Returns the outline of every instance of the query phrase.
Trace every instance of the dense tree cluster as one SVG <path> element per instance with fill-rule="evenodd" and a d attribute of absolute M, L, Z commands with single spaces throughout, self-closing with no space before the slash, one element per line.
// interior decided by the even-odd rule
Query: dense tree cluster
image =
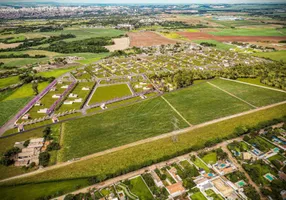
<path fill-rule="evenodd" d="M 200 45 L 207 47 L 214 47 L 217 45 L 212 43 L 206 42 L 201 42 Z"/>
<path fill-rule="evenodd" d="M 44 55 L 40 55 L 36 54 L 35 56 L 32 56 L 28 54 L 16 54 L 10 53 L 12 54 L 2 54 L 0 55 L 0 59 L 13 58 L 43 58 L 47 56 Z"/>
<path fill-rule="evenodd" d="M 156 197 L 155 199 L 158 200 L 163 200 L 167 199 L 169 194 L 165 187 L 161 188 L 157 187 L 150 173 L 144 173 L 146 174 L 142 174 L 142 176 L 144 180 L 152 192 Z"/>
<path fill-rule="evenodd" d="M 22 151 L 17 147 L 13 147 L 13 148 L 7 150 L 3 155 L 0 161 L 0 165 L 1 164 L 5 166 L 8 166 L 14 163 L 14 160 L 11 158 L 20 152 Z"/>

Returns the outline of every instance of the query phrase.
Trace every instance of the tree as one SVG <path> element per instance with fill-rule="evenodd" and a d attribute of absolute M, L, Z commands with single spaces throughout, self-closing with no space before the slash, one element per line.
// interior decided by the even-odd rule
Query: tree
<path fill-rule="evenodd" d="M 46 166 L 48 165 L 50 157 L 50 154 L 47 152 L 42 152 L 41 154 L 40 152 L 39 159 L 39 164 L 45 167 Z"/>
<path fill-rule="evenodd" d="M 27 147 L 29 145 L 30 141 L 31 140 L 26 140 L 23 145 L 25 147 Z"/>
<path fill-rule="evenodd" d="M 39 91 L 38 93 L 38 82 L 37 81 L 33 81 L 32 84 L 32 88 L 36 96 L 37 94 L 38 96 Z"/>
<path fill-rule="evenodd" d="M 50 143 L 47 147 L 47 150 L 50 151 L 55 150 L 59 150 L 60 148 L 60 144 L 56 142 L 54 142 Z"/>

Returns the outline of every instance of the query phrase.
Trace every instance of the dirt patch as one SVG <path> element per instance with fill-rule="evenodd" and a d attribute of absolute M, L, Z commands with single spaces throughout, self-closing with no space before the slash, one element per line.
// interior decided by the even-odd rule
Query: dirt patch
<path fill-rule="evenodd" d="M 105 46 L 108 50 L 112 52 L 118 50 L 124 50 L 128 48 L 129 46 L 129 44 L 130 42 L 128 37 L 124 37 L 126 38 L 119 38 L 113 39 L 114 43 L 115 43 L 114 45 L 106 46 Z"/>
<path fill-rule="evenodd" d="M 212 39 L 210 40 L 225 41 L 234 41 L 247 42 L 266 41 L 273 42 L 277 42 L 281 40 L 286 40 L 286 36 L 216 36 L 203 32 L 178 32 L 178 34 L 179 34 L 186 37 L 191 40 L 207 40 Z"/>
<path fill-rule="evenodd" d="M 0 43 L 0 49 L 14 48 L 20 45 L 22 43 L 12 43 L 10 44 Z"/>
<path fill-rule="evenodd" d="M 152 32 L 131 32 L 133 33 L 128 33 L 128 35 L 130 39 L 130 46 L 133 47 L 133 46 L 140 47 L 144 47 L 160 45 L 173 44 L 177 43 L 176 42 L 176 41 L 163 37 L 156 33 Z"/>

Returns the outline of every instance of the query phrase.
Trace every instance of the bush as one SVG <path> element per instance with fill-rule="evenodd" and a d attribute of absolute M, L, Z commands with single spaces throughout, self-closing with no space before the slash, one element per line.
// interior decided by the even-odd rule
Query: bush
<path fill-rule="evenodd" d="M 58 150 L 60 149 L 60 144 L 55 142 L 50 143 L 47 147 L 47 151 Z"/>
<path fill-rule="evenodd" d="M 31 140 L 26 140 L 23 145 L 25 147 L 27 147 L 29 145 L 30 141 Z"/>
<path fill-rule="evenodd" d="M 39 159 L 39 164 L 45 167 L 46 166 L 48 165 L 50 157 L 50 154 L 47 152 L 42 152 L 41 154 L 40 152 Z"/>

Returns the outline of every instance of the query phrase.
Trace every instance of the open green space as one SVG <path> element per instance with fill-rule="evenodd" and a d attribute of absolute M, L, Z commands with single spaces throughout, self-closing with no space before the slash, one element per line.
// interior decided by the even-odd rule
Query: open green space
<path fill-rule="evenodd" d="M 224 200 L 224 199 L 220 194 L 216 194 L 212 189 L 209 189 L 205 191 L 208 196 L 212 198 L 214 199 L 212 200 Z"/>
<path fill-rule="evenodd" d="M 0 116 L 0 126 L 1 126 L 12 117 L 22 108 L 32 99 L 29 97 L 22 97 L 24 98 L 19 98 L 5 101 L 1 101 L 0 104 L 0 111 L 1 109 Z"/>
<path fill-rule="evenodd" d="M 54 77 L 56 78 L 64 74 L 73 70 L 77 68 L 77 66 L 74 67 L 62 68 L 49 71 L 41 72 L 37 74 L 37 75 L 45 77 Z"/>
<path fill-rule="evenodd" d="M 233 29 L 218 29 L 218 31 L 213 32 L 209 32 L 210 34 L 218 36 L 285 36 L 286 34 L 282 31 L 273 28 L 263 28 L 265 29 L 257 28 L 237 28 Z"/>
<path fill-rule="evenodd" d="M 214 48 L 221 50 L 228 50 L 232 48 L 236 48 L 235 47 L 234 45 L 226 44 L 225 43 L 214 40 L 193 40 L 193 42 L 200 44 L 200 43 L 205 42 L 216 45 Z"/>
<path fill-rule="evenodd" d="M 205 163 L 210 164 L 215 164 L 217 161 L 217 153 L 215 152 L 209 152 L 201 158 Z"/>
<path fill-rule="evenodd" d="M 0 59 L 0 62 L 3 62 L 5 66 L 10 67 L 18 67 L 30 64 L 33 64 L 44 63 L 44 62 L 49 60 L 48 56 L 43 58 L 10 58 Z"/>
<path fill-rule="evenodd" d="M 286 62 L 286 50 L 280 50 L 282 51 L 266 52 L 261 52 L 255 53 L 252 55 L 260 57 L 267 58 L 278 61 L 282 61 L 281 60 L 285 62 Z"/>
<path fill-rule="evenodd" d="M 236 80 L 247 83 L 249 83 L 262 86 L 266 87 L 275 88 L 270 86 L 269 86 L 262 83 L 260 81 L 261 78 L 259 77 L 255 77 L 257 78 L 237 78 Z"/>
<path fill-rule="evenodd" d="M 217 80 L 212 81 L 213 84 L 242 99 L 253 105 L 258 107 L 267 105 L 272 104 L 286 100 L 286 93 L 281 92 L 268 89 L 262 88 L 255 86 L 248 85 L 241 83 L 225 80 L 219 79 L 215 79 Z"/>
<path fill-rule="evenodd" d="M 26 38 L 24 35 L 20 35 L 18 36 L 10 38 L 12 39 L 7 40 L 8 43 L 15 43 L 24 41 Z"/>
<path fill-rule="evenodd" d="M 207 200 L 207 199 L 200 191 L 195 193 L 190 196 L 192 200 Z"/>
<path fill-rule="evenodd" d="M 107 101 L 107 100 L 111 100 L 116 98 L 120 98 L 126 96 L 132 95 L 132 94 L 127 84 L 120 84 L 116 85 L 112 85 L 108 86 L 97 87 L 92 97 L 89 102 L 89 105 Z"/>
<path fill-rule="evenodd" d="M 59 180 L 76 178 L 110 174 L 121 175 L 119 174 L 128 172 L 121 170 L 129 168 L 131 170 L 137 169 L 136 167 L 128 168 L 131 166 L 140 166 L 144 164 L 161 161 L 178 155 L 178 152 L 186 152 L 190 151 L 190 147 L 203 148 L 206 141 L 231 136 L 234 130 L 238 126 L 256 126 L 259 122 L 281 117 L 285 115 L 286 104 L 284 104 L 267 109 L 259 111 L 242 116 L 237 117 L 223 121 L 203 127 L 198 128 L 178 136 L 178 141 L 174 143 L 171 137 L 162 139 L 139 145 L 101 156 L 75 163 L 49 171 L 27 177 L 9 181 L 5 183 L 1 183 L 1 191 L 3 191 L 0 195 L 10 192 L 10 187 L 13 187 L 15 193 L 21 196 L 21 193 L 16 191 L 21 189 L 21 185 L 17 186 L 15 184 L 34 182 L 34 185 L 28 184 L 31 187 L 37 187 L 37 183 L 50 180 Z M 11 184 L 15 186 L 5 187 L 3 185 L 11 185 Z"/>
<path fill-rule="evenodd" d="M 142 139 L 173 131 L 174 127 L 173 123 L 175 119 L 178 121 L 178 127 L 183 128 L 188 126 L 160 97 L 155 99 L 152 99 L 121 108 L 112 110 L 106 112 L 64 123 L 63 147 L 60 151 L 60 160 L 63 161 L 94 153 Z M 77 152 L 73 150 L 77 148 Z"/>
<path fill-rule="evenodd" d="M 19 77 L 17 76 L 13 76 L 9 77 L 0 79 L 0 88 L 7 87 L 7 86 L 15 84 L 20 82 Z"/>
<path fill-rule="evenodd" d="M 141 176 L 139 176 L 130 180 L 130 184 L 132 185 L 130 189 L 132 193 L 139 197 L 140 200 L 149 200 L 154 199 L 153 196 L 149 190 L 147 186 L 143 180 Z"/>
<path fill-rule="evenodd" d="M 90 64 L 99 60 L 110 55 L 110 53 L 101 53 L 97 54 L 90 54 L 90 56 L 86 56 L 85 59 L 81 60 L 76 61 L 82 64 Z M 78 54 L 79 57 L 81 54 Z"/>
<path fill-rule="evenodd" d="M 194 162 L 193 160 L 193 163 L 198 167 L 205 170 L 206 172 L 210 172 L 210 170 L 207 165 L 202 162 L 197 156 Z"/>
<path fill-rule="evenodd" d="M 223 117 L 234 114 L 249 110 L 251 107 L 245 103 L 212 86 L 207 83 L 204 83 L 196 85 L 190 87 L 173 92 L 163 95 L 191 124 L 198 124 L 203 122 L 212 120 L 218 118 Z"/>

